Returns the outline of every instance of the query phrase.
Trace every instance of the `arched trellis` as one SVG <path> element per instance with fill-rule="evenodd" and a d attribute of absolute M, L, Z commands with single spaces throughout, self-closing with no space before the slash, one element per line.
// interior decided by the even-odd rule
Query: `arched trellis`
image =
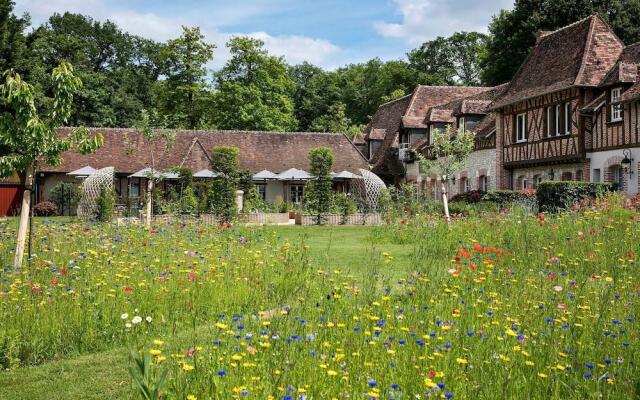
<path fill-rule="evenodd" d="M 97 210 L 97 200 L 100 195 L 100 192 L 104 189 L 109 190 L 113 190 L 114 174 L 114 167 L 107 167 L 98 170 L 86 178 L 82 184 L 81 199 L 79 203 L 77 213 L 80 218 L 89 219 L 93 217 Z"/>
<path fill-rule="evenodd" d="M 386 189 L 386 186 L 382 180 L 375 174 L 369 171 L 363 169 L 359 169 L 360 177 L 353 179 L 351 183 L 354 194 L 369 210 L 373 211 L 377 210 L 379 203 L 379 199 L 382 191 Z"/>

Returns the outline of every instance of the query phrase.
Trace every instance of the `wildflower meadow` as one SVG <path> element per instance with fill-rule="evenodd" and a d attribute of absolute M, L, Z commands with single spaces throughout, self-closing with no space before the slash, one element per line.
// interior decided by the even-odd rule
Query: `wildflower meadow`
<path fill-rule="evenodd" d="M 115 376 L 125 370 L 126 383 L 106 378 L 82 398 L 179 399 L 406 399 L 429 398 L 462 399 L 628 399 L 640 396 L 639 340 L 640 280 L 637 258 L 640 253 L 640 214 L 611 198 L 587 209 L 552 215 L 515 210 L 452 221 L 450 225 L 438 217 L 419 216 L 378 227 L 250 227 L 183 224 L 160 225 L 150 230 L 140 226 L 87 224 L 61 219 L 40 219 L 35 222 L 36 235 L 31 266 L 15 275 L 10 267 L 16 227 L 15 220 L 0 221 L 0 256 L 4 267 L 0 283 L 0 399 L 27 398 L 23 386 L 29 386 L 30 374 L 51 363 L 86 357 Z M 122 355 L 117 362 L 101 362 L 108 350 Z M 320 242 L 314 238 L 334 231 L 336 240 Z M 70 398 L 52 391 L 45 398 Z M 100 387 L 118 388 L 108 395 Z"/>

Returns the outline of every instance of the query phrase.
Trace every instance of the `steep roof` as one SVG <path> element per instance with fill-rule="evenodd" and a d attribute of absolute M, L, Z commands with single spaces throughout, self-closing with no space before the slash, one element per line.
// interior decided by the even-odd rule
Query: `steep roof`
<path fill-rule="evenodd" d="M 621 53 L 615 65 L 605 77 L 600 84 L 600 86 L 608 86 L 620 83 L 635 83 L 638 78 L 638 68 L 640 65 L 640 42 L 632 45 L 625 47 Z"/>
<path fill-rule="evenodd" d="M 498 97 L 489 107 L 495 109 L 541 95 L 569 88 L 575 86 L 597 86 L 615 63 L 623 49 L 624 45 L 599 16 L 594 15 L 555 31 L 541 37 L 517 72 L 502 96 Z"/>
<path fill-rule="evenodd" d="M 93 154 L 83 155 L 73 152 L 63 154 L 64 164 L 54 167 L 44 166 L 42 170 L 46 172 L 68 172 L 89 165 L 97 169 L 113 165 L 117 173 L 131 173 L 150 166 L 152 149 L 156 162 L 155 168 L 161 170 L 182 166 L 198 171 L 209 167 L 209 157 L 212 147 L 221 145 L 239 147 L 240 167 L 254 172 L 265 170 L 280 172 L 292 168 L 307 170 L 309 166 L 308 153 L 311 148 L 324 146 L 332 148 L 335 158 L 333 170 L 356 172 L 359 168 L 368 169 L 368 163 L 357 149 L 345 135 L 326 133 L 287 133 L 232 131 L 200 131 L 176 130 L 176 140 L 169 148 L 166 142 L 160 141 L 150 144 L 144 141 L 142 135 L 134 129 L 90 128 L 92 133 L 102 132 L 105 145 Z M 68 133 L 70 128 L 62 128 L 61 134 Z"/>

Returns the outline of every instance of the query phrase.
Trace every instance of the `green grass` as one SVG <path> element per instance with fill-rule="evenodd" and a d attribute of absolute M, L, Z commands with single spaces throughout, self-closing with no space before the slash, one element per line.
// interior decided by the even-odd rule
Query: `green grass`
<path fill-rule="evenodd" d="M 127 372 L 129 350 L 155 355 L 152 376 L 169 371 L 164 390 L 167 398 L 225 399 L 230 398 L 279 399 L 304 392 L 311 398 L 387 398 L 442 397 L 448 391 L 456 398 L 623 399 L 638 397 L 640 383 L 638 366 L 640 281 L 637 260 L 640 250 L 640 214 L 605 201 L 598 210 L 542 217 L 517 213 L 505 216 L 492 215 L 446 224 L 429 216 L 380 227 L 282 227 L 222 229 L 189 225 L 162 226 L 150 233 L 139 227 L 99 227 L 52 220 L 39 221 L 33 268 L 17 277 L 5 271 L 0 278 L 0 365 L 8 370 L 0 372 L 0 399 L 137 398 Z M 13 223 L 0 224 L 0 265 L 10 264 Z M 127 328 L 134 315 L 154 318 Z"/>
<path fill-rule="evenodd" d="M 128 346 L 118 346 L 104 351 L 99 351 L 50 361 L 40 365 L 12 369 L 0 373 L 0 399 L 13 400 L 33 399 L 64 400 L 72 398 L 95 399 L 126 399 L 135 397 L 127 370 L 129 351 Z M 319 266 L 330 266 L 334 269 L 342 269 L 346 272 L 362 276 L 367 273 L 367 264 L 370 260 L 381 258 L 384 251 L 393 254 L 397 261 L 392 274 L 399 276 L 408 270 L 412 246 L 404 244 L 375 244 L 372 239 L 372 227 L 350 226 L 320 227 L 280 226 L 280 227 L 253 228 L 267 236 L 276 235 L 300 247 L 306 245 L 313 264 Z M 173 338 L 175 342 L 185 345 L 189 342 L 188 334 L 184 333 Z M 53 222 L 70 223 L 69 219 L 55 218 Z M 9 248 L 6 247 L 5 264 L 10 260 Z"/>

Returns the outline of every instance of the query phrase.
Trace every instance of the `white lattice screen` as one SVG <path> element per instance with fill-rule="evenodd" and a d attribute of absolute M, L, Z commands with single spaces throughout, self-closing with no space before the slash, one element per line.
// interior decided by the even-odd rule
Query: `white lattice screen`
<path fill-rule="evenodd" d="M 114 167 L 107 167 L 96 171 L 85 179 L 82 184 L 81 199 L 79 203 L 77 213 L 80 218 L 89 219 L 95 215 L 97 207 L 97 200 L 102 189 L 113 190 L 114 178 Z"/>

